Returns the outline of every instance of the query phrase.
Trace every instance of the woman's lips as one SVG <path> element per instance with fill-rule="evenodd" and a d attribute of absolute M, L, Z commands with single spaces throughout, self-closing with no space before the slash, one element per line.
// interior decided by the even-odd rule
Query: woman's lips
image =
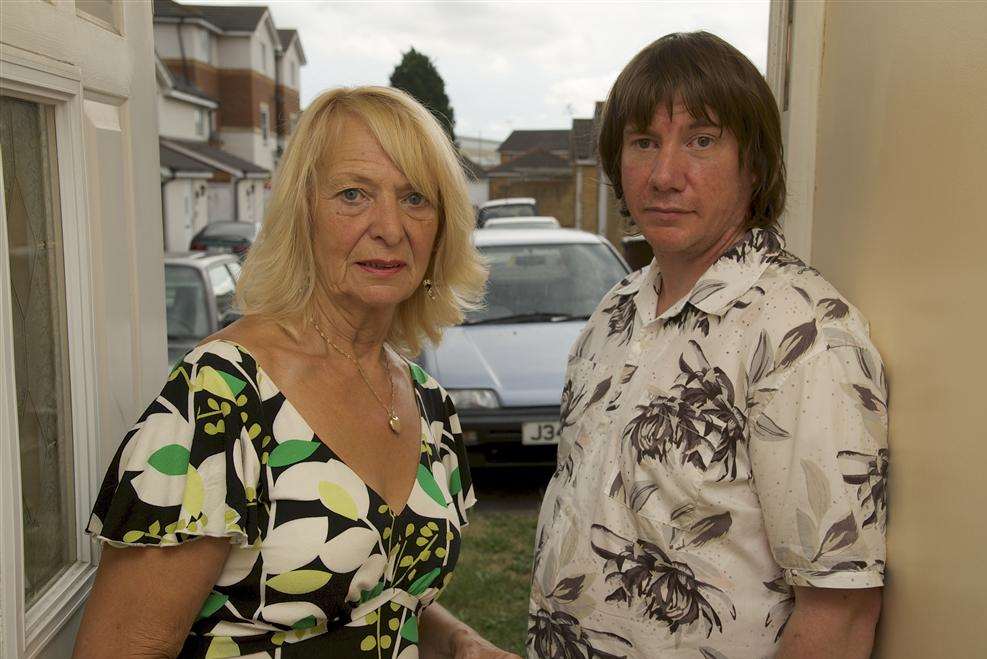
<path fill-rule="evenodd" d="M 370 274 L 377 276 L 385 277 L 392 276 L 400 272 L 406 267 L 406 263 L 402 261 L 382 260 L 369 260 L 356 263 L 362 270 Z"/>

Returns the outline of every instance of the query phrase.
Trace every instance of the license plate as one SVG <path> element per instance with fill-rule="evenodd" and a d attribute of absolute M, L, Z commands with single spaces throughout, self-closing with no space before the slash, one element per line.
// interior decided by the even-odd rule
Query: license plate
<path fill-rule="evenodd" d="M 542 422 L 530 422 L 522 424 L 522 444 L 527 445 L 553 445 L 558 444 L 561 427 L 559 422 L 553 422 L 546 421 Z"/>

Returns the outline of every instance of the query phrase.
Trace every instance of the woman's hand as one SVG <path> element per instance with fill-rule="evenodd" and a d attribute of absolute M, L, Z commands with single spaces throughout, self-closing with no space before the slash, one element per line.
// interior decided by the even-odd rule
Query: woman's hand
<path fill-rule="evenodd" d="M 471 629 L 463 628 L 456 632 L 451 639 L 452 652 L 454 659 L 521 659 L 518 655 L 498 648 Z"/>
<path fill-rule="evenodd" d="M 517 655 L 497 648 L 469 626 L 458 619 L 436 602 L 426 608 L 420 619 L 421 629 L 420 656 L 424 659 L 520 659 Z"/>

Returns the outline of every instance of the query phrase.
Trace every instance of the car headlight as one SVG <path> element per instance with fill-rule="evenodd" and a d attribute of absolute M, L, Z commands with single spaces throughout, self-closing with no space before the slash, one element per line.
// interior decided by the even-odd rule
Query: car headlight
<path fill-rule="evenodd" d="M 452 389 L 447 391 L 455 407 L 460 410 L 475 409 L 495 409 L 501 407 L 496 393 L 492 390 L 486 389 Z"/>

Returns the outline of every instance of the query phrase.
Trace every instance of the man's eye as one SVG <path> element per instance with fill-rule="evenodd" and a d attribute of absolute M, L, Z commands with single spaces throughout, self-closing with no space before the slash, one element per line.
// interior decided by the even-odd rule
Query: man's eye
<path fill-rule="evenodd" d="M 362 196 L 362 192 L 358 189 L 354 188 L 349 188 L 342 191 L 340 195 L 345 201 L 350 202 L 354 202 L 359 201 Z"/>
<path fill-rule="evenodd" d="M 638 148 L 642 149 L 646 149 L 651 148 L 654 144 L 653 140 L 649 138 L 639 138 L 634 140 L 632 144 Z"/>
<path fill-rule="evenodd" d="M 693 138 L 693 144 L 699 148 L 703 149 L 711 147 L 715 143 L 715 139 L 711 136 L 705 135 L 701 135 Z"/>

